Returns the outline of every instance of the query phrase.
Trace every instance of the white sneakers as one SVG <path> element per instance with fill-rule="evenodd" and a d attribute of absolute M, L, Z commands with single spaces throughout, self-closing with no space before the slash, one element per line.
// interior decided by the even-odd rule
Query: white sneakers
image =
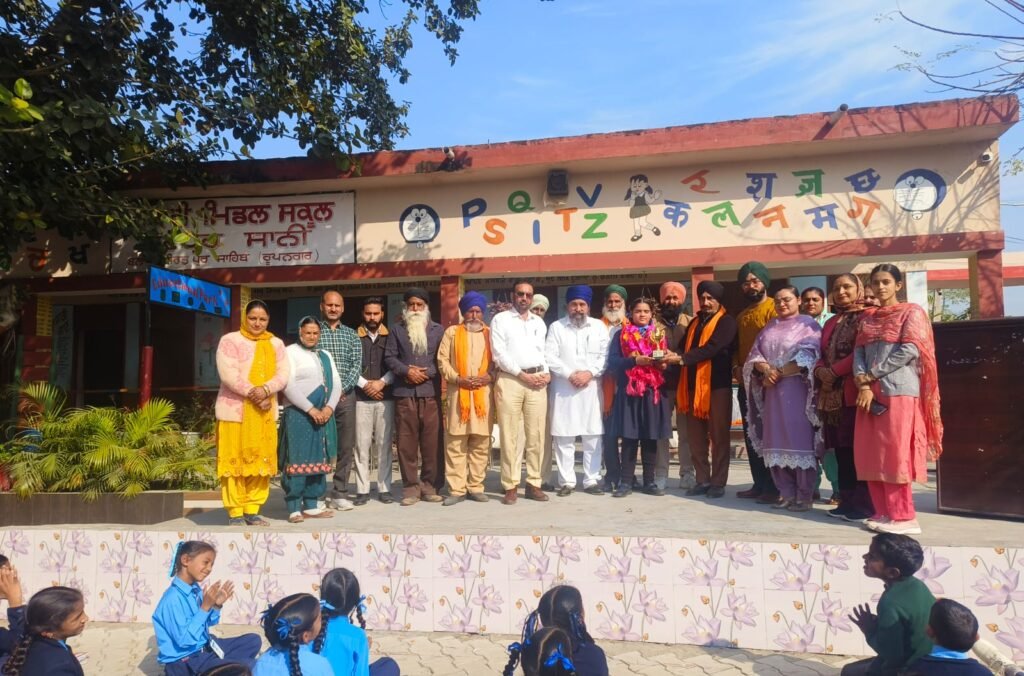
<path fill-rule="evenodd" d="M 326 506 L 337 511 L 348 511 L 354 509 L 353 503 L 347 499 L 343 498 L 338 498 L 328 497 L 326 500 Z"/>
<path fill-rule="evenodd" d="M 888 517 L 882 517 L 879 519 L 867 519 L 864 523 L 868 529 L 877 532 L 908 535 L 921 534 L 922 530 L 916 519 L 901 521 L 897 521 L 893 520 Z"/>

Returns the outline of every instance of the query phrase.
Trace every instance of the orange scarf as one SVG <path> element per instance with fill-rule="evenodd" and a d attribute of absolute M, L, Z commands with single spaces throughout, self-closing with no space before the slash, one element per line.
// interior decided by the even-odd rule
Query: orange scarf
<path fill-rule="evenodd" d="M 702 419 L 708 419 L 710 410 L 711 359 L 700 362 L 697 366 L 693 407 L 693 416 Z M 681 370 L 677 391 L 677 408 L 679 413 L 688 413 L 690 409 L 690 404 L 688 388 L 688 367 L 684 365 Z M 725 307 L 721 308 L 702 329 L 698 347 L 704 346 L 712 335 L 721 317 L 725 315 Z M 684 354 L 691 349 L 699 322 L 693 320 L 688 329 L 685 344 Z"/>
<path fill-rule="evenodd" d="M 461 377 L 476 376 L 483 376 L 487 374 L 491 361 L 490 334 L 488 326 L 482 329 L 484 337 L 484 350 L 479 367 L 474 375 L 470 373 L 469 360 L 470 351 L 469 344 L 469 332 L 464 325 L 460 325 L 456 328 L 454 346 L 456 367 Z M 465 423 L 469 421 L 470 415 L 470 398 L 472 395 L 472 407 L 477 418 L 484 418 L 487 414 L 487 388 L 482 387 L 472 390 L 459 387 L 459 412 L 461 422 Z"/>

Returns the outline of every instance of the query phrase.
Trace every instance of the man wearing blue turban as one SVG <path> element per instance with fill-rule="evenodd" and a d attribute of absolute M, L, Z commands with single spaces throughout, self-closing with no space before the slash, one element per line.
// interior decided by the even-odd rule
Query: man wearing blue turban
<path fill-rule="evenodd" d="M 593 293 L 588 285 L 569 286 L 566 296 L 567 316 L 550 326 L 547 336 L 545 352 L 552 379 L 549 395 L 551 399 L 551 431 L 558 470 L 558 496 L 569 496 L 576 488 L 575 457 L 575 436 L 581 436 L 583 449 L 583 486 L 587 493 L 601 495 L 600 478 L 603 425 L 600 377 L 605 370 L 609 340 L 608 332 L 602 322 L 589 314 Z"/>

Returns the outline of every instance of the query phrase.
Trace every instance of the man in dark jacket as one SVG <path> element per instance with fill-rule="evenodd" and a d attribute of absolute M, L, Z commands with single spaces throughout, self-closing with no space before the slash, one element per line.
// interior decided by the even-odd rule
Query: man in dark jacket
<path fill-rule="evenodd" d="M 444 469 L 442 455 L 440 405 L 440 381 L 436 362 L 439 345 L 443 335 L 443 328 L 430 318 L 427 292 L 420 288 L 411 288 L 404 294 L 405 308 L 402 321 L 393 326 L 385 353 L 385 365 L 394 374 L 395 420 L 397 426 L 399 463 L 403 484 L 402 506 L 411 506 L 421 500 L 440 503 L 444 499 L 437 493 L 444 486 Z M 417 477 L 417 467 L 420 463 L 420 471 Z"/>
<path fill-rule="evenodd" d="M 392 465 L 392 445 L 394 433 L 394 402 L 391 385 L 394 381 L 394 375 L 384 363 L 387 345 L 390 338 L 388 329 L 383 322 L 384 300 L 373 295 L 363 301 L 363 322 L 357 330 L 362 349 L 362 369 L 357 382 L 356 399 L 356 425 L 355 468 L 357 496 L 353 504 L 359 506 L 368 503 L 370 486 L 370 457 L 376 457 L 378 465 L 377 482 L 379 500 L 384 503 L 391 503 Z"/>
<path fill-rule="evenodd" d="M 684 413 L 697 485 L 685 492 L 688 496 L 707 495 L 710 499 L 723 497 L 728 477 L 730 449 L 729 433 L 732 419 L 732 355 L 737 326 L 735 319 L 726 313 L 721 304 L 725 291 L 720 282 L 704 281 L 698 285 L 696 302 L 702 309 L 690 324 L 677 358 L 682 367 L 680 378 L 685 380 L 685 390 L 680 390 L 678 401 L 679 410 Z"/>

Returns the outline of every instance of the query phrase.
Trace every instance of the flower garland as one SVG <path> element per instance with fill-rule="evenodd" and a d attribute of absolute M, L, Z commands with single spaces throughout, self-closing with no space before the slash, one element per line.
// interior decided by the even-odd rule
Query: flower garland
<path fill-rule="evenodd" d="M 630 324 L 623 327 L 619 333 L 623 355 L 628 357 L 645 356 L 651 356 L 655 350 L 667 350 L 665 331 L 660 326 L 652 325 L 645 327 Z M 642 397 L 649 387 L 653 389 L 653 398 L 655 405 L 660 402 L 660 387 L 664 384 L 665 380 L 662 370 L 655 365 L 635 366 L 626 370 L 628 380 L 626 391 L 629 396 Z M 642 327 L 649 330 L 642 331 Z"/>

